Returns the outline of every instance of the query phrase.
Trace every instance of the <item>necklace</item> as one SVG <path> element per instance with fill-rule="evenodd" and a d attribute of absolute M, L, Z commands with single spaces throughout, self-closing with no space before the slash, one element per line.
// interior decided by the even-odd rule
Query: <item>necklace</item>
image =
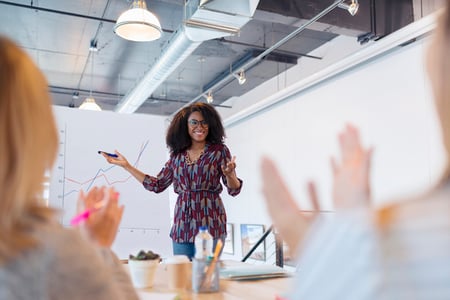
<path fill-rule="evenodd" d="M 204 150 L 203 150 L 194 158 L 192 160 L 189 154 L 190 152 L 191 151 L 187 150 L 185 156 L 185 160 L 187 165 L 191 165 L 196 163 L 203 154 L 204 152 Z"/>

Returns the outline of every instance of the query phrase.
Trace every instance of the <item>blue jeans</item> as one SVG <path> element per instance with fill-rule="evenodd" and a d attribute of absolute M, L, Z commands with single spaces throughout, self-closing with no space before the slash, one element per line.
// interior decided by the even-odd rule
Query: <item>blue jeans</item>
<path fill-rule="evenodd" d="M 173 242 L 173 254 L 176 255 L 186 255 L 191 261 L 195 254 L 195 244 L 193 243 L 179 243 Z M 218 239 L 214 239 L 213 242 L 213 249 L 215 249 Z M 221 241 L 224 243 L 224 240 Z"/>
<path fill-rule="evenodd" d="M 176 255 L 186 255 L 191 261 L 194 256 L 195 254 L 195 247 L 194 243 L 179 243 L 173 242 L 173 254 Z"/>

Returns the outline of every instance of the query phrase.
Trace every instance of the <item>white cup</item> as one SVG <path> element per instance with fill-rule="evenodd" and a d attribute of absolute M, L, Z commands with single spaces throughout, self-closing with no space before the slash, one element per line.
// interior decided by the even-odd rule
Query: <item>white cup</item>
<path fill-rule="evenodd" d="M 191 263 L 187 256 L 183 255 L 176 255 L 166 259 L 164 262 L 168 273 L 168 286 L 170 290 L 183 290 L 187 289 L 190 285 L 191 281 Z"/>
<path fill-rule="evenodd" d="M 128 263 L 131 277 L 133 284 L 136 288 L 149 288 L 153 286 L 153 284 L 155 273 L 159 264 L 159 259 L 155 260 L 129 260 Z"/>

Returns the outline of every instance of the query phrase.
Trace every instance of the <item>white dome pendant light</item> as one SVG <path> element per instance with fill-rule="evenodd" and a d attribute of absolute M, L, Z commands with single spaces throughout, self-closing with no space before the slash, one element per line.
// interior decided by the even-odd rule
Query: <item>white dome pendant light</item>
<path fill-rule="evenodd" d="M 161 37 L 162 31 L 160 23 L 158 19 L 154 14 L 147 10 L 146 2 L 143 0 L 134 0 L 129 10 L 126 11 L 120 15 L 114 28 L 114 32 L 121 37 L 128 40 L 141 42 L 157 40 Z"/>

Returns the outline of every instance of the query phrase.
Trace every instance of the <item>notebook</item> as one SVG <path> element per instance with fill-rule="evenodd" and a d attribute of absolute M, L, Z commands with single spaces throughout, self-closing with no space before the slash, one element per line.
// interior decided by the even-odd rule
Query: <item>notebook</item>
<path fill-rule="evenodd" d="M 262 265 L 242 264 L 237 265 L 225 266 L 220 269 L 220 276 L 222 279 L 243 280 L 253 280 L 273 278 L 284 277 L 291 276 L 291 273 L 287 271 L 280 267 L 272 265 Z"/>

